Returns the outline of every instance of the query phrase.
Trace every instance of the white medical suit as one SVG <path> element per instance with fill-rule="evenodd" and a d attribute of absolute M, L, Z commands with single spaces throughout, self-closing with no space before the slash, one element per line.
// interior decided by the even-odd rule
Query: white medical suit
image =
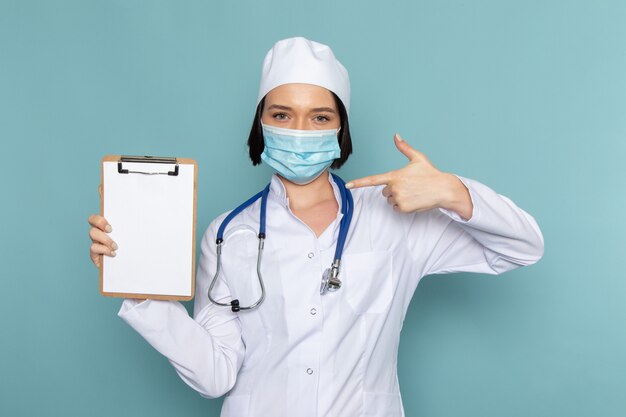
<path fill-rule="evenodd" d="M 343 255 L 340 275 L 343 285 L 338 291 L 320 296 L 321 273 L 332 264 L 342 214 L 338 211 L 336 219 L 319 237 L 290 211 L 285 189 L 281 181 L 274 174 L 267 205 L 267 236 L 261 269 L 266 288 L 266 299 L 256 310 L 236 312 L 209 303 L 207 291 L 216 268 L 216 231 L 225 214 L 212 222 L 202 240 L 196 287 L 194 319 L 179 302 L 147 300 L 141 303 L 126 299 L 118 314 L 170 361 L 182 379 L 203 396 L 214 398 L 227 393 L 222 410 L 222 417 L 404 416 L 397 376 L 397 356 L 400 332 L 412 296 L 422 276 L 463 271 L 496 274 L 537 262 L 543 255 L 543 237 L 535 220 L 511 201 L 477 181 L 459 177 L 469 190 L 473 205 L 473 215 L 467 222 L 455 213 L 442 209 L 408 214 L 395 212 L 381 193 L 382 186 L 353 189 L 354 212 Z M 230 222 L 225 235 L 222 256 L 222 268 L 213 298 L 225 302 L 237 297 L 243 307 L 259 299 L 260 291 L 256 270 L 260 199 Z M 337 186 L 329 175 L 339 207 L 342 203 Z"/>

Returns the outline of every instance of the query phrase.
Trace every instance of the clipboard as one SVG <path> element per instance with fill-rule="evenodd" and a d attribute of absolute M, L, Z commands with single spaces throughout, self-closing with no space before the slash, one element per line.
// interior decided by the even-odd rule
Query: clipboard
<path fill-rule="evenodd" d="M 195 286 L 196 215 L 197 191 L 197 164 L 195 160 L 184 158 L 107 155 L 102 160 L 101 213 L 113 227 L 109 236 L 119 245 L 115 257 L 103 256 L 100 269 L 100 292 L 103 296 L 112 297 L 186 301 L 193 299 Z"/>

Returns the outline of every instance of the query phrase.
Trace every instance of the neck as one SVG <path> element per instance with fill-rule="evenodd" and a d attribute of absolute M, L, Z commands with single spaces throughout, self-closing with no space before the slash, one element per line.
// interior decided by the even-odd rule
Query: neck
<path fill-rule="evenodd" d="M 310 183 L 303 185 L 299 185 L 289 181 L 280 176 L 278 177 L 284 185 L 289 202 L 289 206 L 293 210 L 307 209 L 316 205 L 323 201 L 331 199 L 335 199 L 334 193 L 331 185 L 328 179 L 328 171 L 324 171 L 320 176 Z"/>

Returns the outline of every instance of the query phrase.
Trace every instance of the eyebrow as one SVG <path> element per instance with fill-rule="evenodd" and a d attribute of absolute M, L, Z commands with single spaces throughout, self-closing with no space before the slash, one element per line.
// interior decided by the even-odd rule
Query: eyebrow
<path fill-rule="evenodd" d="M 327 112 L 335 114 L 337 113 L 335 110 L 329 107 L 317 107 L 319 108 L 315 108 L 311 109 L 311 112 Z M 288 111 L 293 110 L 291 107 L 277 104 L 273 104 L 268 107 L 268 110 L 275 109 L 285 110 Z"/>

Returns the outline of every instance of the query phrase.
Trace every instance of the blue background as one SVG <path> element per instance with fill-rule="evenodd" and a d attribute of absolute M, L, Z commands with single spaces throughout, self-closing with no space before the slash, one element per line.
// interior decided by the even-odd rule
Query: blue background
<path fill-rule="evenodd" d="M 378 1 L 255 2 L 165 1 L 0 1 L 0 138 L 2 145 L 2 237 L 0 241 L 2 300 L 0 307 L 0 416 L 218 416 L 221 400 L 204 400 L 180 381 L 169 364 L 116 316 L 121 300 L 100 297 L 96 269 L 89 260 L 88 215 L 99 210 L 100 158 L 106 154 L 174 155 L 194 158 L 200 163 L 197 232 L 202 233 L 212 218 L 256 192 L 270 177 L 267 167 L 253 168 L 247 159 L 245 143 L 253 115 L 263 56 L 276 40 L 299 34 L 330 45 L 350 72 L 353 90 L 351 120 L 355 153 L 339 174 L 348 179 L 402 167 L 406 159 L 393 147 L 392 136 L 397 131 L 443 170 L 481 180 L 535 216 L 544 232 L 547 252 L 540 263 L 496 277 L 466 274 L 425 278 L 417 290 L 405 323 L 400 348 L 399 377 L 407 416 L 626 416 L 626 312 L 624 271 L 624 173 L 618 166 L 626 150 L 626 3 L 622 1 Z"/>

